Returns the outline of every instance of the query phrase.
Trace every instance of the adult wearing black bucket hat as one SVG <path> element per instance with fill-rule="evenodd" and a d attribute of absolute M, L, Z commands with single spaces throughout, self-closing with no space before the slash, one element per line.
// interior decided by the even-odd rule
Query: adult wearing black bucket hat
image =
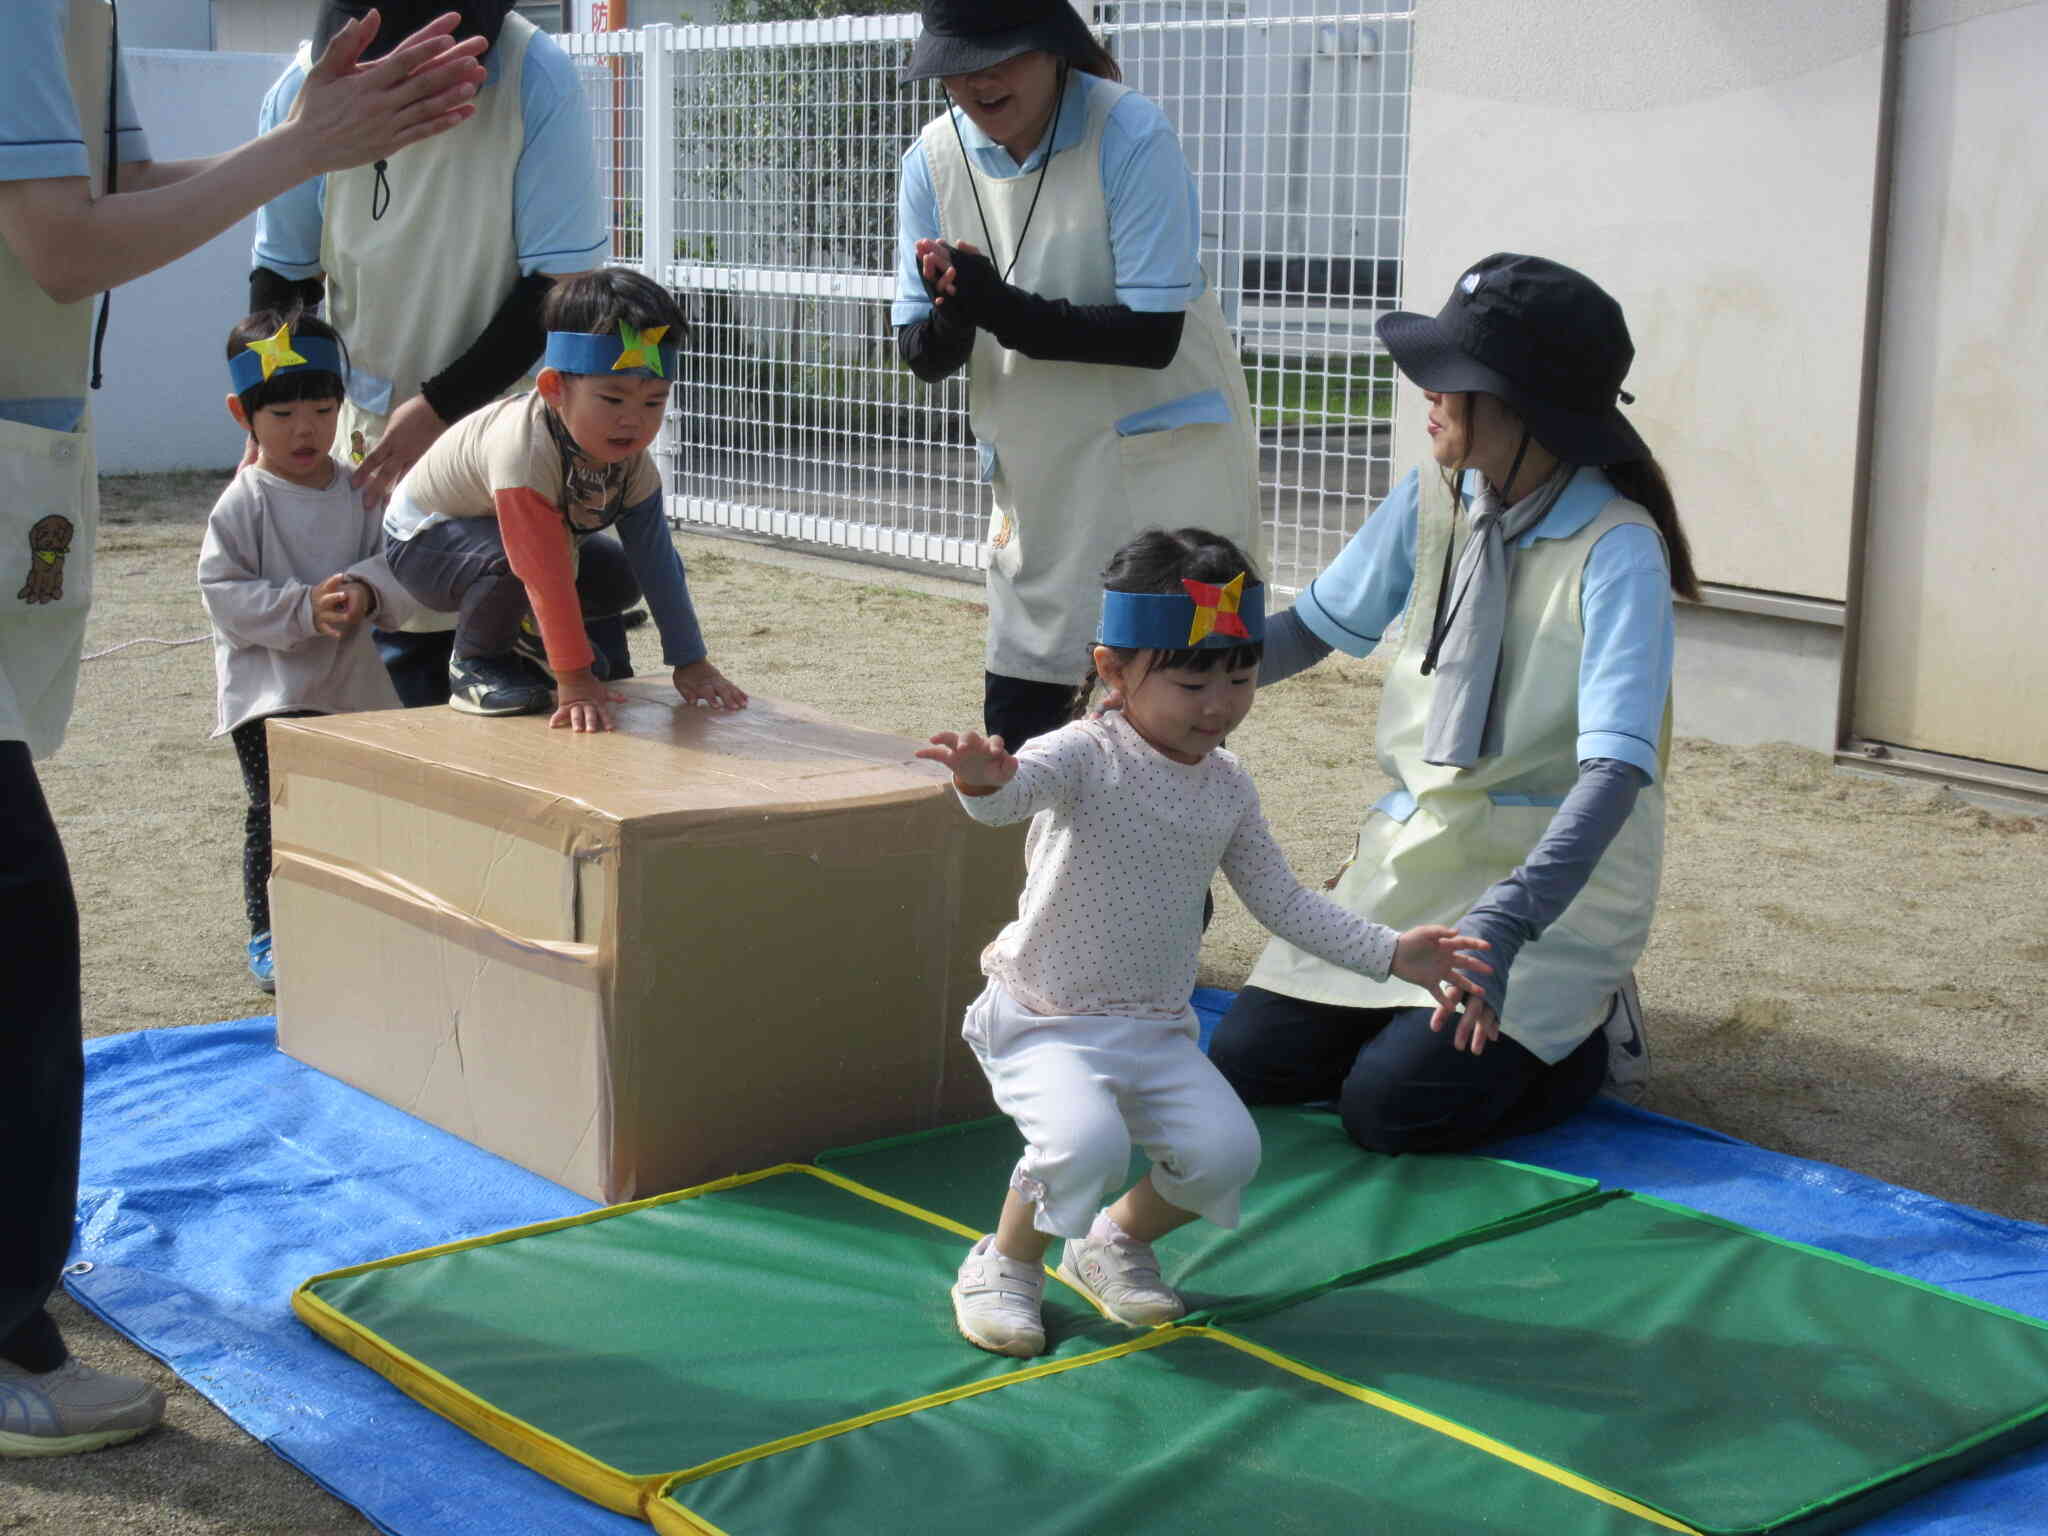
<path fill-rule="evenodd" d="M 1632 968 L 1647 938 L 1662 863 L 1664 774 L 1669 754 L 1673 594 L 1698 595 L 1686 539 L 1662 471 L 1621 409 L 1634 350 L 1620 305 L 1584 274 L 1541 257 L 1498 253 L 1466 269 L 1436 316 L 1395 312 L 1378 322 L 1379 339 L 1427 404 L 1431 458 L 1397 486 L 1338 557 L 1269 628 L 1262 683 L 1277 682 L 1337 649 L 1363 656 L 1399 621 L 1403 632 L 1379 701 L 1378 759 L 1397 786 L 1368 812 L 1332 895 L 1357 913 L 1394 926 L 1443 921 L 1492 942 L 1486 1000 L 1456 1015 L 1417 989 L 1351 977 L 1277 940 L 1268 948 L 1212 1042 L 1213 1059 L 1250 1103 L 1336 1100 L 1353 1139 L 1380 1152 L 1448 1150 L 1557 1123 L 1603 1088 L 1640 1101 L 1649 1068 Z"/>
<path fill-rule="evenodd" d="M 368 166 L 305 183 L 266 205 L 258 216 L 250 281 L 250 308 L 282 310 L 320 301 L 348 345 L 352 367 L 337 442 L 369 504 L 378 505 L 448 426 L 509 391 L 529 384 L 545 341 L 540 308 L 555 280 L 606 264 L 610 228 L 582 88 L 568 53 L 502 0 L 301 0 L 313 37 L 275 83 L 264 101 L 258 128 L 265 132 L 289 116 L 309 61 L 333 32 L 373 7 L 381 14 L 380 41 L 437 14 L 457 13 L 456 35 L 489 43 L 477 118 L 455 133 Z M 429 614 L 404 631 L 374 632 L 402 701 L 411 708 L 447 702 L 453 631 Z M 621 545 L 607 535 L 585 542 L 582 558 L 591 590 L 629 599 L 636 591 Z M 609 614 L 589 620 L 590 637 L 614 676 L 630 676 L 623 623 Z"/>
<path fill-rule="evenodd" d="M 1241 366 L 1199 261 L 1199 217 L 1193 181 L 1171 126 L 1156 104 L 1121 85 L 1117 66 L 1065 0 L 927 0 L 903 80 L 941 79 L 950 105 L 905 152 L 899 195 L 897 296 L 892 313 L 903 359 L 927 383 L 968 367 L 973 429 L 994 502 L 984 725 L 1012 748 L 1065 722 L 1094 637 L 1100 573 L 1110 554 L 1146 526 L 1201 525 L 1252 550 L 1257 526 L 1256 449 Z"/>

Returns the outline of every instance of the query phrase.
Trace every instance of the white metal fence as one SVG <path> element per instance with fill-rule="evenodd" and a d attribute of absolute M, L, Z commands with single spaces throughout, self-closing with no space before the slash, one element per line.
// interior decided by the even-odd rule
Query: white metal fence
<path fill-rule="evenodd" d="M 615 256 L 684 293 L 694 332 L 693 361 L 658 453 L 677 520 L 968 568 L 985 564 L 989 494 L 976 480 L 963 377 L 924 386 L 897 362 L 891 325 L 897 178 L 902 152 L 943 102 L 936 82 L 903 89 L 895 79 L 919 24 L 910 14 L 709 26 L 667 27 L 562 39 L 582 66 L 614 219 Z M 1200 190 L 1205 265 L 1240 344 L 1259 428 L 1270 576 L 1281 588 L 1296 586 L 1329 559 L 1387 486 L 1394 374 L 1371 335 L 1372 318 L 1398 302 L 1405 189 L 1410 11 L 1249 15 L 1263 0 L 1130 0 L 1098 6 L 1098 26 L 1131 83 L 1173 119 Z"/>

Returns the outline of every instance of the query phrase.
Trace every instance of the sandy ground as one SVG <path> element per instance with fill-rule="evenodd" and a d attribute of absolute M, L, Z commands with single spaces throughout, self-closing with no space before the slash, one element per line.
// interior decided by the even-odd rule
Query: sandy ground
<path fill-rule="evenodd" d="M 2048 1222 L 2048 821 L 1984 811 L 1944 792 L 1837 773 L 1823 755 L 1782 745 L 1738 749 L 1678 742 L 1669 783 L 1669 855 L 1655 937 L 1639 972 L 1658 1075 L 1652 1107 L 1774 1148 L 1831 1162 L 2008 1216 Z M 214 718 L 211 648 L 206 643 L 126 646 L 87 663 L 71 738 L 43 779 L 69 848 L 83 914 L 86 1030 L 91 1036 L 268 1013 L 267 999 L 245 979 L 239 887 L 242 788 L 230 745 L 207 739 Z M 680 540 L 714 657 L 743 687 L 796 700 L 854 723 L 919 736 L 978 723 L 981 608 L 973 587 L 685 535 Z M 259 1446 L 160 1366 L 64 1300 L 59 1314 L 78 1352 L 93 1363 L 143 1371 L 171 1393 L 167 1428 L 141 1442 L 87 1458 L 0 1463 L 0 1533 L 368 1533 L 359 1516 Z M 1267 815 L 1304 878 L 1322 878 L 1347 852 L 1358 809 L 1382 791 L 1371 755 L 1380 668 L 1340 659 L 1266 694 L 1234 743 L 1261 783 Z M 114 477 L 106 481 L 98 603 L 87 653 L 142 640 L 203 640 L 206 625 L 192 576 L 203 518 L 224 476 Z M 1261 941 L 1255 924 L 1225 895 L 1205 953 L 1204 982 L 1235 986 Z M 656 665 L 649 628 L 635 631 L 636 660 Z"/>

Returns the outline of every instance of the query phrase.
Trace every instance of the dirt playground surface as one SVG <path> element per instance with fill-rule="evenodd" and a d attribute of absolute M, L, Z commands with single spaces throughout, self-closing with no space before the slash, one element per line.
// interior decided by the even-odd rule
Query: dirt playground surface
<path fill-rule="evenodd" d="M 1840 774 L 1822 754 L 1781 745 L 1737 749 L 1681 739 L 1670 770 L 1668 858 L 1655 932 L 1639 973 L 1657 1075 L 1650 1107 L 1790 1154 L 1815 1158 L 2011 1217 L 2048 1222 L 2048 1012 L 2048 821 L 1981 810 L 1944 791 Z M 239 869 L 243 792 L 230 742 L 207 739 L 214 720 L 213 659 L 193 576 L 201 528 L 225 473 L 106 479 L 96 608 L 76 715 L 67 745 L 41 772 L 72 861 L 83 925 L 86 1032 L 92 1036 L 266 1014 L 270 1003 L 245 977 Z M 811 705 L 849 722 L 914 737 L 978 724 L 982 611 L 975 588 L 688 535 L 679 537 L 714 660 L 747 690 Z M 0 1533 L 367 1534 L 370 1524 L 252 1440 L 163 1368 L 61 1297 L 60 1322 L 85 1360 L 150 1375 L 172 1395 L 166 1428 L 126 1448 L 53 1462 L 0 1462 Z M 1304 879 L 1323 879 L 1347 852 L 1359 812 L 1385 788 L 1371 755 L 1380 666 L 1336 659 L 1267 693 L 1233 742 L 1257 779 L 1274 832 Z M 1204 952 L 1203 982 L 1236 987 L 1258 953 L 1260 932 L 1226 892 Z M 637 667 L 660 670 L 651 625 L 633 632 Z"/>

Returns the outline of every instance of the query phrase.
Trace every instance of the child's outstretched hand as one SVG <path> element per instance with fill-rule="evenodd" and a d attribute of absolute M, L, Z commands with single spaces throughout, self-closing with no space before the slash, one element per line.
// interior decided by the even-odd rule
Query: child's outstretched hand
<path fill-rule="evenodd" d="M 931 745 L 917 750 L 916 757 L 938 762 L 950 769 L 956 782 L 964 788 L 987 791 L 999 788 L 1014 779 L 1018 769 L 1017 759 L 1005 749 L 1001 736 L 984 737 L 976 731 L 962 733 L 942 732 L 929 738 Z"/>
<path fill-rule="evenodd" d="M 738 710 L 746 707 L 749 701 L 747 694 L 731 682 L 706 658 L 673 670 L 673 683 L 678 693 L 688 703 L 720 710 Z"/>
<path fill-rule="evenodd" d="M 1478 957 L 1478 952 L 1490 948 L 1486 941 L 1442 925 L 1422 925 L 1399 934 L 1391 973 L 1410 983 L 1425 988 L 1438 1002 L 1430 1023 L 1433 1030 L 1440 1030 L 1453 1016 L 1458 1020 L 1455 1048 L 1480 1055 L 1488 1041 L 1498 1036 L 1497 1021 L 1483 1001 L 1481 986 L 1473 973 L 1491 974 L 1493 967 Z M 1457 1012 L 1461 997 L 1466 1004 L 1463 1013 Z"/>

